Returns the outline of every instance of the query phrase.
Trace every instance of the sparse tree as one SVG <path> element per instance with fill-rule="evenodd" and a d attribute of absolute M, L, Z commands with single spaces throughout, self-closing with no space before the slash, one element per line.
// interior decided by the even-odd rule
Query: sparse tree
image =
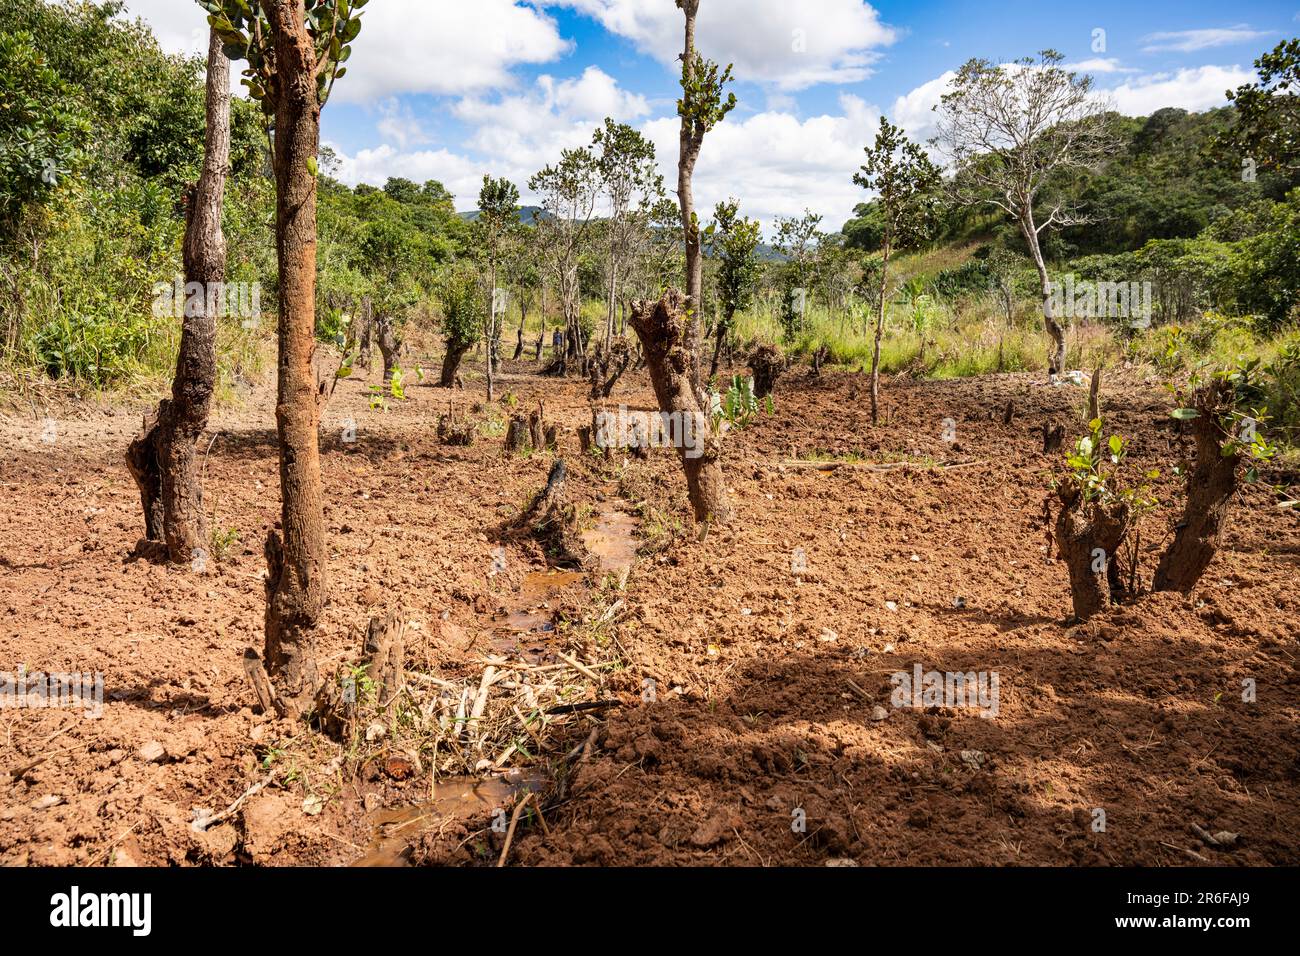
<path fill-rule="evenodd" d="M 775 246 L 787 260 L 782 270 L 784 282 L 781 291 L 783 330 L 787 341 L 804 328 L 807 294 L 812 279 L 815 253 L 823 235 L 819 229 L 823 217 L 806 209 L 801 217 L 777 217 L 776 224 Z"/>
<path fill-rule="evenodd" d="M 987 204 L 1005 211 L 1017 224 L 1039 276 L 1045 326 L 1051 339 L 1049 374 L 1060 374 L 1065 360 L 1065 327 L 1053 311 L 1051 283 L 1042 246 L 1045 231 L 1086 223 L 1090 219 L 1064 199 L 1044 195 L 1050 180 L 1065 173 L 1098 169 L 1119 147 L 1120 141 L 1111 125 L 1105 104 L 1093 93 L 1092 77 L 1065 70 L 1061 54 L 1048 49 L 1035 57 L 998 65 L 982 59 L 971 59 L 959 71 L 938 106 L 938 134 L 935 141 L 955 165 L 954 195 L 962 205 Z"/>
<path fill-rule="evenodd" d="M 529 190 L 541 196 L 543 208 L 549 215 L 540 221 L 538 226 L 558 284 L 565 325 L 565 348 L 563 354 L 556 357 L 554 371 L 567 375 L 571 361 L 585 371 L 586 344 L 580 321 L 581 292 L 580 259 L 589 238 L 600 185 L 599 171 L 596 160 L 589 149 L 568 149 L 563 152 L 559 162 L 540 171 L 530 179 Z"/>
<path fill-rule="evenodd" d="M 738 201 L 731 199 L 716 206 L 713 222 L 706 228 L 705 239 L 711 256 L 718 261 L 717 286 L 720 312 L 715 331 L 716 339 L 709 375 L 711 379 L 717 376 L 722 346 L 731 329 L 736 312 L 747 306 L 757 282 L 758 270 L 757 248 L 761 239 L 761 228 L 757 221 L 747 219 L 740 215 Z"/>
<path fill-rule="evenodd" d="M 607 118 L 603 127 L 596 130 L 593 140 L 603 190 L 610 205 L 610 216 L 606 232 L 608 281 L 606 328 L 602 348 L 608 352 L 614 333 L 619 279 L 638 232 L 643 231 L 649 205 L 663 191 L 662 177 L 657 171 L 654 146 L 633 128 Z"/>
<path fill-rule="evenodd" d="M 941 173 L 922 148 L 908 139 L 901 129 L 882 116 L 874 145 L 865 147 L 866 161 L 853 179 L 857 185 L 877 192 L 876 206 L 879 212 L 882 230 L 880 283 L 877 315 L 874 329 L 871 374 L 871 409 L 873 426 L 879 421 L 879 374 L 881 341 L 884 329 L 890 258 L 893 251 L 925 238 L 930 234 L 935 220 L 936 190 L 941 181 Z"/>
<path fill-rule="evenodd" d="M 707 60 L 696 51 L 696 22 L 700 0 L 676 0 L 676 6 L 684 12 L 685 26 L 681 81 L 682 96 L 678 101 L 678 113 L 681 120 L 679 139 L 678 194 L 686 257 L 686 288 L 688 315 L 687 350 L 697 358 L 691 377 L 694 387 L 699 390 L 699 359 L 703 274 L 700 227 L 694 204 L 692 180 L 705 135 L 726 117 L 737 103 L 734 93 L 722 94 L 732 77 L 732 67 L 721 68 L 717 63 Z"/>
<path fill-rule="evenodd" d="M 485 319 L 487 400 L 492 403 L 495 399 L 495 369 L 499 348 L 499 316 L 503 317 L 504 306 L 497 282 L 503 244 L 509 231 L 518 221 L 519 190 L 505 178 L 493 179 L 485 174 L 479 197 L 479 217 L 476 223 L 481 239 L 483 253 L 488 265 L 490 301 Z"/>

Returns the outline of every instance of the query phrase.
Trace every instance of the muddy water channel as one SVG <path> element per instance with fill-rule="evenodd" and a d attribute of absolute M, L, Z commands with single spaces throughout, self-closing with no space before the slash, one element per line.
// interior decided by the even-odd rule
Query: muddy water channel
<path fill-rule="evenodd" d="M 515 770 L 503 776 L 489 777 L 463 776 L 443 779 L 433 784 L 428 799 L 412 805 L 383 809 L 368 815 L 373 834 L 366 854 L 352 864 L 361 867 L 408 866 L 412 846 L 425 836 L 462 821 L 480 823 L 504 812 L 530 791 L 543 790 L 544 778 Z M 548 569 L 527 574 L 520 589 L 494 619 L 493 649 L 499 654 L 514 655 L 535 664 L 546 661 L 553 654 L 547 643 L 554 630 L 554 612 L 561 594 L 570 587 L 592 581 L 593 576 L 583 572 Z M 595 523 L 582 534 L 585 546 L 599 561 L 596 581 L 615 576 L 623 583 L 636 560 L 638 523 L 632 515 L 611 506 L 597 513 Z"/>

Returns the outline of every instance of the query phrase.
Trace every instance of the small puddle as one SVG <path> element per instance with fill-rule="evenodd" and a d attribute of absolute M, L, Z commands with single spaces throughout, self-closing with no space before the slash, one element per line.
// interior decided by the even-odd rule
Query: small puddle
<path fill-rule="evenodd" d="M 600 512 L 594 527 L 584 532 L 582 536 L 587 549 L 600 560 L 600 570 L 602 574 L 616 573 L 621 574 L 632 567 L 635 562 L 640 543 L 636 535 L 638 524 L 633 515 L 617 510 Z"/>
<path fill-rule="evenodd" d="M 510 607 L 504 608 L 495 619 L 497 632 L 493 640 L 493 648 L 497 653 L 514 654 L 532 663 L 547 662 L 546 636 L 553 632 L 554 602 L 565 588 L 588 579 L 586 573 L 551 569 L 527 574 Z M 599 573 L 625 575 L 633 566 L 640 543 L 636 535 L 638 524 L 633 516 L 621 510 L 608 510 L 599 513 L 593 526 L 582 533 L 584 544 L 599 561 Z"/>
<path fill-rule="evenodd" d="M 376 811 L 367 818 L 374 832 L 367 854 L 352 864 L 359 867 L 408 867 L 411 847 L 425 835 L 457 821 L 478 821 L 513 805 L 522 793 L 541 790 L 544 778 L 515 771 L 501 778 L 457 777 L 435 782 L 429 800 L 418 804 Z M 554 604 L 563 589 L 590 579 L 587 573 L 552 569 L 527 574 L 511 605 L 497 615 L 493 647 L 499 653 L 510 653 L 533 663 L 545 663 L 552 654 L 545 641 L 553 631 Z M 598 513 L 595 524 L 581 535 L 587 548 L 599 561 L 599 573 L 625 575 L 634 565 L 639 545 L 637 519 L 624 511 L 612 509 Z"/>
<path fill-rule="evenodd" d="M 491 817 L 495 811 L 508 809 L 522 793 L 541 790 L 542 777 L 515 772 L 506 776 L 489 778 L 465 777 L 450 778 L 434 783 L 430 800 L 419 804 L 376 811 L 367 817 L 374 833 L 367 854 L 351 864 L 357 867 L 409 867 L 410 848 L 422 837 L 454 822 L 476 821 Z"/>

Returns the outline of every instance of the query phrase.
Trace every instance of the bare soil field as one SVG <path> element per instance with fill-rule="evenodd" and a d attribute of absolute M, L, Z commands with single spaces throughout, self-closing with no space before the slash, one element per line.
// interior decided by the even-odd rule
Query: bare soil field
<path fill-rule="evenodd" d="M 330 562 L 323 656 L 332 667 L 353 660 L 370 616 L 398 607 L 407 623 L 406 668 L 434 680 L 479 687 L 485 668 L 524 658 L 536 667 L 572 668 L 591 707 L 554 712 L 536 745 L 454 759 L 384 752 L 382 739 L 354 747 L 260 712 L 243 667 L 244 649 L 263 644 L 263 540 L 280 516 L 272 391 L 259 384 L 237 409 L 218 410 L 202 443 L 207 504 L 230 546 L 201 569 L 168 566 L 141 547 L 140 500 L 122 456 L 145 407 L 67 406 L 52 428 L 14 409 L 0 424 L 0 670 L 102 672 L 106 686 L 101 717 L 60 709 L 0 710 L 0 861 L 8 865 L 495 865 L 506 848 L 511 865 L 1184 865 L 1276 865 L 1300 862 L 1300 681 L 1296 657 L 1300 524 L 1255 488 L 1236 501 L 1214 563 L 1193 595 L 1148 594 L 1072 626 L 1067 571 L 1050 550 L 1043 506 L 1061 455 L 1041 453 L 1044 422 L 1078 433 L 1087 391 L 1022 374 L 943 382 L 887 381 L 882 425 L 871 428 L 864 375 L 794 370 L 777 385 L 775 412 L 726 437 L 725 474 L 735 520 L 697 540 L 674 451 L 608 459 L 579 452 L 576 429 L 590 420 L 586 383 L 537 377 L 534 365 L 508 362 L 501 388 L 558 423 L 569 488 L 605 569 L 549 575 L 543 545 L 511 529 L 548 478 L 552 456 L 505 454 L 500 433 L 461 448 L 438 444 L 435 419 L 452 404 L 482 420 L 481 394 L 415 385 L 388 412 L 372 411 L 365 381 L 344 380 L 325 412 L 321 435 Z M 1103 391 L 1108 426 L 1133 438 L 1133 458 L 1165 469 L 1188 449 L 1154 380 L 1116 371 Z M 998 673 L 998 710 L 891 707 L 891 674 L 921 670 Z M 1168 477 L 1144 538 L 1146 581 L 1180 495 Z M 611 403 L 655 408 L 645 373 L 629 373 Z M 1216 846 L 1195 831 L 1238 835 Z"/>

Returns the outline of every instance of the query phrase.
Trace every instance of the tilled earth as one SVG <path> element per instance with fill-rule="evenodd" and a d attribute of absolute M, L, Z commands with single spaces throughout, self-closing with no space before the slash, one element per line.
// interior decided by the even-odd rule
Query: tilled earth
<path fill-rule="evenodd" d="M 1296 670 L 1300 525 L 1264 488 L 1249 488 L 1234 504 L 1219 553 L 1194 595 L 1146 595 L 1072 626 L 1066 570 L 1049 551 L 1042 508 L 1060 457 L 1041 454 L 1044 422 L 1079 433 L 1087 393 L 1025 374 L 946 382 L 887 381 L 882 424 L 871 427 L 864 375 L 793 370 L 778 385 L 775 410 L 726 438 L 726 472 L 735 520 L 697 540 L 674 452 L 656 449 L 649 458 L 580 456 L 576 428 L 590 420 L 585 384 L 538 377 L 531 363 L 510 364 L 502 387 L 525 413 L 543 399 L 547 418 L 562 423 L 561 448 L 580 515 L 616 510 L 636 516 L 641 552 L 622 590 L 608 579 L 566 589 L 553 610 L 581 622 L 583 601 L 614 589 L 620 603 L 602 637 L 620 660 L 601 692 L 622 705 L 580 715 L 531 769 L 565 778 L 538 793 L 546 822 L 527 814 L 508 853 L 514 865 L 1132 864 L 1293 864 L 1300 860 L 1300 678 Z M 404 781 L 354 771 L 345 749 L 314 732 L 257 713 L 241 655 L 261 646 L 263 539 L 280 514 L 272 393 L 264 382 L 214 417 L 205 467 L 207 500 L 225 547 L 202 570 L 158 564 L 142 549 L 138 495 L 121 457 L 144 409 L 76 404 L 47 421 L 16 413 L 0 420 L 0 480 L 8 510 L 0 535 L 0 670 L 102 672 L 106 686 L 102 716 L 65 709 L 0 710 L 0 861 L 9 864 L 347 864 L 374 846 L 366 812 L 418 805 L 431 790 L 427 769 Z M 546 481 L 551 455 L 507 456 L 497 424 L 466 449 L 438 445 L 435 420 L 450 402 L 471 419 L 502 421 L 511 411 L 483 409 L 480 379 L 468 376 L 468 392 L 414 385 L 387 412 L 371 409 L 365 381 L 345 380 L 323 415 L 322 440 L 331 594 L 321 633 L 326 667 L 352 659 L 369 616 L 399 606 L 413 624 L 407 664 L 460 679 L 481 671 L 527 573 L 545 568 L 543 548 L 504 533 Z M 1109 426 L 1132 438 L 1135 463 L 1166 470 L 1187 452 L 1155 383 L 1132 371 L 1108 376 L 1103 399 Z M 962 706 L 893 707 L 894 674 L 920 670 L 998 675 L 996 714 Z M 413 837 L 415 863 L 494 863 L 502 841 L 484 812 Z M 1167 479 L 1143 533 L 1145 579 L 1181 502 L 1178 485 Z M 621 383 L 610 404 L 649 409 L 653 394 L 643 372 Z M 220 825 L 194 829 L 195 815 L 236 805 Z M 293 768 L 235 805 L 274 766 Z M 1237 834 L 1215 846 L 1195 832 Z"/>

